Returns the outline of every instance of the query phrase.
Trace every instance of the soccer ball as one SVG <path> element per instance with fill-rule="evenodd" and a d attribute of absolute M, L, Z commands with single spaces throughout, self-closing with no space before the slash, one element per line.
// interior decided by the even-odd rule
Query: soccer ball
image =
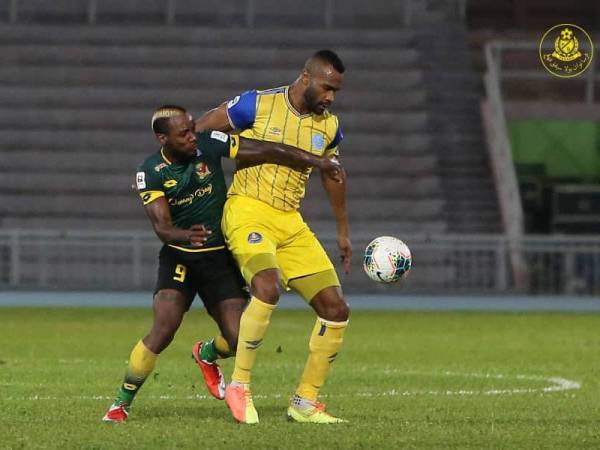
<path fill-rule="evenodd" d="M 374 239 L 366 248 L 363 262 L 363 266 L 366 273 L 371 279 L 378 282 L 387 283 L 397 282 L 401 278 L 411 269 L 412 263 L 412 258 L 410 250 L 404 242 L 394 237 L 388 236 L 382 236 Z"/>

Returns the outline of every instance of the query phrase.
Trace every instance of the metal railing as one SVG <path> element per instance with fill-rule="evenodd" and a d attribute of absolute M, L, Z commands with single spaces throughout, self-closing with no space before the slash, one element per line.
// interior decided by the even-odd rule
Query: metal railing
<path fill-rule="evenodd" d="M 538 61 L 539 44 L 534 42 L 516 41 L 491 41 L 484 46 L 484 54 L 487 70 L 484 76 L 484 84 L 487 97 L 481 106 L 482 116 L 495 184 L 505 231 L 514 249 L 521 248 L 519 241 L 523 239 L 524 229 L 523 210 L 508 132 L 502 88 L 502 81 L 506 79 L 563 81 L 552 76 L 540 65 L 537 70 L 529 69 L 506 68 L 503 63 L 504 53 L 508 51 L 529 51 L 533 60 Z M 511 267 L 516 286 L 522 290 L 529 285 L 529 267 L 518 250 L 515 250 L 510 255 Z M 585 80 L 582 104 L 593 104 L 595 99 L 595 85 L 600 79 L 595 70 L 598 58 L 594 58 L 590 66 L 582 76 Z M 600 51 L 599 42 L 594 45 L 595 52 Z M 586 48 L 587 44 L 582 42 L 582 48 Z"/>
<path fill-rule="evenodd" d="M 524 218 L 522 205 L 515 167 L 513 161 L 501 90 L 500 66 L 498 61 L 494 56 L 494 47 L 489 43 L 485 48 L 487 71 L 484 77 L 484 83 L 487 96 L 487 100 L 483 102 L 481 108 L 485 134 L 497 193 L 504 230 L 514 249 L 518 249 L 524 234 Z M 528 282 L 527 265 L 518 250 L 513 250 L 510 255 L 512 270 L 516 287 L 520 290 L 525 289 Z"/>
<path fill-rule="evenodd" d="M 550 80 L 559 82 L 561 80 L 547 72 L 541 65 L 538 54 L 539 48 L 539 43 L 528 41 L 503 41 L 499 40 L 489 42 L 485 45 L 484 52 L 487 72 L 492 74 L 497 81 L 500 94 L 502 94 L 502 81 L 511 79 L 514 80 Z M 600 51 L 600 42 L 594 42 L 594 51 L 595 55 L 586 71 L 576 78 L 584 80 L 584 89 L 582 93 L 582 101 L 587 104 L 593 104 L 597 96 L 595 93 L 595 83 L 600 80 L 600 76 L 597 72 L 596 68 Z M 538 69 L 505 67 L 504 61 L 504 54 L 509 51 L 524 51 L 531 52 L 532 61 L 538 62 L 539 66 Z M 585 49 L 590 49 L 586 42 L 580 44 L 580 48 Z M 549 47 L 543 47 L 549 51 L 553 50 Z"/>
<path fill-rule="evenodd" d="M 413 253 L 413 269 L 407 278 L 397 285 L 383 285 L 370 281 L 362 271 L 362 250 L 373 236 L 354 236 L 355 256 L 351 275 L 345 276 L 340 273 L 345 292 L 445 292 L 503 293 L 517 290 L 514 277 L 510 269 L 510 255 L 516 251 L 521 254 L 529 269 L 528 285 L 520 286 L 520 291 L 535 294 L 575 294 L 600 295 L 600 238 L 588 237 L 527 236 L 518 242 L 512 242 L 504 235 L 442 235 L 430 236 L 420 235 L 406 239 Z M 114 290 L 152 289 L 156 280 L 158 251 L 161 244 L 152 232 L 46 231 L 0 230 L 0 289 Z M 338 260 L 335 239 L 331 236 L 325 236 L 321 239 L 333 261 Z"/>
<path fill-rule="evenodd" d="M 335 16 L 337 11 L 347 11 L 342 1 L 328 0 L 322 0 L 320 11 L 310 10 L 311 15 L 321 16 L 322 20 L 320 24 L 326 28 L 331 28 L 335 27 Z M 261 0 L 243 0 L 236 11 L 236 15 L 241 14 L 245 25 L 250 28 L 255 27 L 257 16 L 259 15 L 258 8 L 261 4 Z M 179 4 L 178 0 L 163 0 L 163 6 L 161 14 L 165 25 L 177 25 L 177 15 L 183 13 L 183 9 Z M 93 25 L 98 23 L 98 18 L 102 3 L 102 0 L 81 0 L 85 7 L 85 19 L 88 24 Z M 398 20 L 403 26 L 410 26 L 413 20 L 415 5 L 415 0 L 402 0 L 402 13 Z M 21 0 L 10 0 L 8 7 L 8 15 L 9 23 L 14 24 L 19 23 L 20 19 L 21 4 Z M 463 14 L 463 1 L 458 1 L 457 14 Z"/>
<path fill-rule="evenodd" d="M 464 22 L 466 17 L 467 0 L 455 0 L 442 4 L 420 0 L 401 0 L 401 2 L 394 2 L 396 7 L 399 3 L 399 8 L 386 7 L 385 19 L 392 19 L 401 26 L 408 27 L 413 25 L 419 13 L 426 11 L 431 4 L 444 7 L 443 9 L 452 17 Z M 356 3 L 349 6 L 344 0 L 321 0 L 318 8 L 307 8 L 307 16 L 311 16 L 309 25 L 330 29 L 337 27 L 336 16 L 341 15 L 356 16 L 372 14 L 372 5 L 365 3 L 361 10 L 356 10 Z M 242 23 L 247 27 L 252 28 L 257 25 L 257 18 L 265 13 L 261 8 L 266 3 L 262 0 L 245 0 L 233 3 L 235 12 L 229 15 L 243 18 Z M 162 0 L 159 4 L 163 7 L 158 11 L 152 11 L 161 17 L 164 24 L 169 26 L 178 24 L 178 15 L 184 15 L 189 5 L 182 5 L 181 0 Z M 103 0 L 80 0 L 80 15 L 82 20 L 91 25 L 97 24 L 100 15 L 107 12 L 102 9 Z M 19 23 L 24 9 L 22 0 L 9 0 L 8 7 L 8 21 L 12 24 Z M 48 6 L 49 2 L 44 7 L 50 11 L 61 11 L 58 5 Z M 225 8 L 220 7 L 216 13 L 225 16 L 229 13 L 221 11 Z M 268 2 L 269 11 L 272 12 L 273 2 Z M 319 23 L 312 23 L 315 17 L 320 17 Z M 285 4 L 282 3 L 280 13 L 285 11 Z M 298 15 L 291 11 L 288 16 Z M 69 12 L 72 16 L 73 11 L 69 7 Z M 384 6 L 389 6 L 383 2 Z"/>

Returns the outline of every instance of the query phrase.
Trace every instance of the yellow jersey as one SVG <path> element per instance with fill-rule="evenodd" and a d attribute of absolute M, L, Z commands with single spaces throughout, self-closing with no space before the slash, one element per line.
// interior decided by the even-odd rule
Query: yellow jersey
<path fill-rule="evenodd" d="M 238 131 L 241 137 L 274 142 L 281 142 L 318 155 L 337 155 L 339 142 L 344 138 L 337 117 L 326 110 L 322 115 L 298 113 L 289 101 L 288 93 L 289 85 L 260 92 L 255 90 L 244 92 L 227 103 L 227 112 L 231 126 Z M 312 167 L 301 171 L 274 164 L 263 164 L 246 168 L 237 168 L 227 196 L 241 195 L 260 200 L 277 209 L 289 211 L 298 209 L 305 192 L 305 187 L 311 172 Z"/>

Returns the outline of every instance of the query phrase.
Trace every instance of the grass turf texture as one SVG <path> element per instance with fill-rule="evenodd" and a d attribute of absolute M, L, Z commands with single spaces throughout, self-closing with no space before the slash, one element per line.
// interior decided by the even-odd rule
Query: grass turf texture
<path fill-rule="evenodd" d="M 598 448 L 600 444 L 599 373 L 600 315 L 358 312 L 353 315 L 342 352 L 322 393 L 330 411 L 349 420 L 350 424 L 323 426 L 287 423 L 284 411 L 302 370 L 314 317 L 310 312 L 276 310 L 254 372 L 253 389 L 261 423 L 253 428 L 234 423 L 224 403 L 207 397 L 198 370 L 189 357 L 193 340 L 214 335 L 215 326 L 205 313 L 195 309 L 188 314 L 173 344 L 161 356 L 156 371 L 139 393 L 127 424 L 104 424 L 100 420 L 116 392 L 131 348 L 151 325 L 150 309 L 82 309 L 0 308 L 0 448 L 242 448 L 246 449 L 279 448 Z M 543 379 L 521 379 L 520 375 L 564 378 L 581 382 L 581 389 L 544 393 L 542 389 L 553 384 Z M 533 392 L 492 395 L 484 393 L 491 390 L 529 389 Z M 232 360 L 223 363 L 226 376 L 231 374 Z M 484 374 L 500 375 L 504 378 L 485 378 Z"/>

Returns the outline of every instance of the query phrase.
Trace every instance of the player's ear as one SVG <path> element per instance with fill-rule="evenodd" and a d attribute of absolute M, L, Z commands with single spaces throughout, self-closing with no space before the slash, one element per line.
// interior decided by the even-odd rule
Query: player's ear
<path fill-rule="evenodd" d="M 160 133 L 156 133 L 155 135 L 161 146 L 164 146 L 166 143 L 168 139 L 166 134 Z"/>
<path fill-rule="evenodd" d="M 305 86 L 309 86 L 310 84 L 310 74 L 305 68 L 302 72 L 301 79 L 302 84 Z"/>

